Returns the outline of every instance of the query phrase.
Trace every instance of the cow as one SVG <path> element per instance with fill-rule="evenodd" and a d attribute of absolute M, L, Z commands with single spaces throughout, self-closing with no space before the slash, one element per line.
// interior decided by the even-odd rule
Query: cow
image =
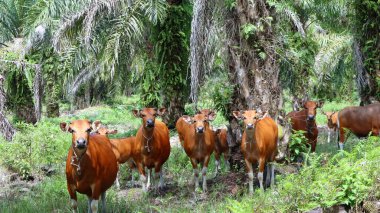
<path fill-rule="evenodd" d="M 160 177 L 160 180 L 157 186 L 160 190 L 164 185 L 162 167 L 163 165 L 169 157 L 170 153 L 169 131 L 165 123 L 155 119 L 157 116 L 161 116 L 165 113 L 166 109 L 165 108 L 161 108 L 157 110 L 157 108 L 145 108 L 141 110 L 136 109 L 132 111 L 135 117 L 142 118 L 142 125 L 138 130 L 136 134 L 134 151 L 135 155 L 134 159 L 140 174 L 140 178 L 142 182 L 142 187 L 143 191 L 147 191 L 150 186 L 150 177 L 151 171 L 154 167 L 155 173 L 155 178 Z M 148 181 L 146 177 L 145 168 L 149 169 L 148 170 Z"/>
<path fill-rule="evenodd" d="M 209 122 L 215 119 L 216 113 L 211 113 L 207 115 L 201 113 L 195 115 L 192 117 L 185 115 L 182 118 L 191 126 L 190 130 L 185 132 L 184 139 L 184 149 L 191 162 L 193 169 L 194 175 L 195 191 L 199 186 L 199 182 L 198 178 L 199 174 L 198 168 L 198 164 L 201 164 L 202 168 L 202 186 L 203 192 L 207 192 L 207 186 L 206 177 L 207 169 L 211 154 L 213 153 L 215 147 L 214 142 L 215 144 L 214 132 L 210 129 Z"/>
<path fill-rule="evenodd" d="M 185 132 L 186 131 L 189 129 L 190 129 L 191 125 L 186 122 L 183 118 L 184 117 L 181 117 L 177 120 L 176 125 L 176 129 L 178 133 L 179 139 L 182 146 L 183 147 L 184 138 Z M 201 113 L 206 115 L 207 117 L 210 113 L 211 114 L 215 115 L 215 112 L 213 110 L 209 109 L 202 109 L 204 110 L 199 110 L 195 113 L 197 114 L 201 114 Z M 211 125 L 210 128 L 212 129 Z"/>
<path fill-rule="evenodd" d="M 230 169 L 229 156 L 230 151 L 229 148 L 227 141 L 227 130 L 225 129 L 218 129 L 214 131 L 215 145 L 214 151 L 215 155 L 215 168 L 216 166 L 215 176 L 217 173 L 219 169 L 220 171 L 220 158 L 222 154 L 224 154 L 223 155 L 227 168 Z"/>
<path fill-rule="evenodd" d="M 338 116 L 337 124 L 339 131 L 339 146 L 342 151 L 343 149 L 343 145 L 345 141 L 345 133 L 346 129 L 353 133 L 358 137 L 365 137 L 370 134 L 377 136 L 379 135 L 380 127 L 380 103 L 375 103 L 370 105 L 362 106 L 357 106 L 347 107 L 338 112 L 337 118 Z"/>
<path fill-rule="evenodd" d="M 98 202 L 100 195 L 102 200 L 102 212 L 105 212 L 106 206 L 105 200 L 106 190 L 112 186 L 116 178 L 118 167 L 116 158 L 109 144 L 109 140 L 107 137 L 100 135 L 90 135 L 92 128 L 92 122 L 88 120 L 75 120 L 70 123 L 62 122 L 60 125 L 61 131 L 72 133 L 72 144 L 69 150 L 66 162 L 66 175 L 68 191 L 70 195 L 73 212 L 77 212 L 77 197 L 76 192 L 87 195 L 89 206 L 89 212 L 93 212 L 96 213 L 98 209 Z"/>
<path fill-rule="evenodd" d="M 336 111 L 332 112 L 323 112 L 323 114 L 325 114 L 327 118 L 328 135 L 328 143 L 330 143 L 331 133 L 333 131 L 335 132 L 337 129 L 337 120 L 338 112 L 334 112 Z"/>
<path fill-rule="evenodd" d="M 136 167 L 135 163 L 133 159 L 134 158 L 135 136 L 130 137 L 114 139 L 110 139 L 111 146 L 117 160 L 119 164 L 122 164 L 128 162 L 129 168 L 133 171 Z M 102 135 L 108 136 L 110 134 L 116 134 L 118 130 L 111 130 L 104 127 L 101 127 L 97 129 L 96 133 Z M 116 185 L 118 189 L 120 189 L 119 174 L 118 172 L 116 180 Z M 134 183 L 133 174 L 132 176 L 132 184 Z"/>
<path fill-rule="evenodd" d="M 259 170 L 257 175 L 259 182 L 261 190 L 264 190 L 263 181 L 263 174 L 266 164 L 274 161 L 277 154 L 278 133 L 278 129 L 277 125 L 273 119 L 267 116 L 263 117 L 261 113 L 255 110 L 247 110 L 245 111 L 233 111 L 233 114 L 236 119 L 244 121 L 244 130 L 242 138 L 241 146 L 241 150 L 244 156 L 244 159 L 246 164 L 247 172 L 249 179 L 249 193 L 252 194 L 253 192 L 253 170 L 252 165 L 253 163 L 258 164 Z M 274 164 L 269 164 L 267 171 L 266 184 L 274 185 Z"/>
<path fill-rule="evenodd" d="M 311 152 L 315 152 L 317 142 L 318 132 L 318 131 L 315 119 L 317 113 L 316 109 L 322 107 L 324 102 L 322 101 L 304 101 L 302 105 L 304 109 L 300 111 L 292 111 L 285 116 L 291 119 L 292 130 L 298 131 L 300 130 L 305 131 L 304 135 L 308 140 L 308 144 L 311 145 Z"/>

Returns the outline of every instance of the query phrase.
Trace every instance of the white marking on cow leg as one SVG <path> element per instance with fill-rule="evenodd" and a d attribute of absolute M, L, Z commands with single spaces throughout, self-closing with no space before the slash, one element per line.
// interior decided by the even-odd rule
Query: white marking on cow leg
<path fill-rule="evenodd" d="M 199 173 L 198 169 L 193 169 L 194 173 L 194 178 L 195 188 L 195 192 L 199 186 L 199 178 L 198 180 Z"/>
<path fill-rule="evenodd" d="M 149 190 L 151 183 L 151 171 L 149 168 L 147 174 L 148 175 L 147 179 L 148 177 L 147 182 L 147 190 Z"/>
<path fill-rule="evenodd" d="M 102 209 L 102 213 L 106 213 L 106 192 L 103 192 L 101 195 Z"/>
<path fill-rule="evenodd" d="M 251 171 L 247 173 L 249 180 L 248 179 L 249 183 L 249 193 L 252 194 L 253 192 L 253 172 Z"/>
<path fill-rule="evenodd" d="M 163 169 L 161 169 L 161 172 L 160 170 L 159 174 L 160 177 L 158 186 L 161 190 L 164 186 L 164 182 L 163 173 Z"/>
<path fill-rule="evenodd" d="M 142 189 L 145 193 L 147 191 L 146 182 L 146 176 L 142 175 L 140 175 L 140 180 L 142 185 Z"/>
<path fill-rule="evenodd" d="M 344 144 L 340 142 L 339 141 L 339 146 L 340 150 L 343 150 L 344 146 Z"/>
<path fill-rule="evenodd" d="M 98 207 L 98 200 L 92 200 L 91 203 L 91 207 L 92 213 L 97 213 Z"/>
<path fill-rule="evenodd" d="M 329 128 L 328 133 L 328 143 L 330 143 L 331 131 Z"/>
<path fill-rule="evenodd" d="M 217 160 L 215 160 L 215 175 L 216 177 L 219 169 L 220 171 L 220 162 Z"/>
<path fill-rule="evenodd" d="M 274 186 L 275 176 L 274 170 L 275 172 L 275 166 L 272 162 L 271 167 L 271 188 L 275 187 Z"/>
<path fill-rule="evenodd" d="M 92 198 L 88 196 L 88 211 L 86 212 L 91 213 L 92 213 L 91 205 L 92 199 Z"/>
<path fill-rule="evenodd" d="M 258 175 L 257 175 L 260 185 L 260 189 L 263 190 L 264 190 L 263 183 L 263 172 L 258 172 Z"/>
<path fill-rule="evenodd" d="M 206 175 L 207 171 L 207 167 L 203 167 L 202 169 L 203 183 L 203 192 L 206 192 L 207 190 L 207 180 L 206 182 L 207 176 Z"/>
<path fill-rule="evenodd" d="M 70 201 L 71 204 L 72 212 L 75 213 L 77 212 L 77 206 L 78 204 L 76 200 L 75 199 L 71 199 L 71 203 Z"/>
<path fill-rule="evenodd" d="M 117 189 L 120 190 L 120 186 L 119 177 L 119 172 L 117 172 L 117 176 L 115 182 Z"/>

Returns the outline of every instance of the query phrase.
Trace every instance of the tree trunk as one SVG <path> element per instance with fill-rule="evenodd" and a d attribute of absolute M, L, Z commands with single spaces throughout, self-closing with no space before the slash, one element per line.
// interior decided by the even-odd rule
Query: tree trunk
<path fill-rule="evenodd" d="M 268 20 L 267 17 L 274 17 L 274 12 L 270 10 L 268 4 L 263 0 L 252 1 L 246 0 L 237 0 L 235 7 L 227 12 L 226 22 L 227 42 L 228 57 L 229 77 L 231 82 L 236 86 L 233 97 L 233 102 L 228 106 L 231 112 L 235 110 L 260 109 L 264 112 L 268 112 L 274 119 L 278 110 L 280 104 L 282 104 L 281 89 L 279 83 L 279 68 L 276 61 L 277 57 L 275 51 L 275 33 L 272 27 L 274 25 L 262 20 Z M 231 115 L 228 119 L 230 123 L 228 127 L 229 137 L 229 143 L 234 151 L 232 155 L 235 162 L 243 159 L 240 152 L 239 146 L 241 142 L 242 130 L 237 120 Z M 241 30 L 248 26 L 255 26 L 256 30 L 243 36 Z"/>
<path fill-rule="evenodd" d="M 35 75 L 33 85 L 33 89 L 35 114 L 36 122 L 37 122 L 41 119 L 42 107 L 43 85 L 42 87 L 43 81 L 41 69 L 41 65 L 39 64 L 38 63 L 35 67 Z"/>
<path fill-rule="evenodd" d="M 5 106 L 6 98 L 5 93 L 3 87 L 4 78 L 0 73 L 0 131 L 1 133 L 7 141 L 11 141 L 13 137 L 16 132 L 15 128 L 10 124 L 5 115 Z"/>

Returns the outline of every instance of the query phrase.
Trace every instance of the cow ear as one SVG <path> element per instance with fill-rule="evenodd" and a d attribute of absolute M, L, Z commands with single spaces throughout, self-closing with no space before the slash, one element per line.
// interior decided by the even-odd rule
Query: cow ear
<path fill-rule="evenodd" d="M 209 114 L 207 119 L 210 121 L 216 120 L 215 119 L 217 115 L 215 112 L 211 111 Z"/>
<path fill-rule="evenodd" d="M 166 112 L 166 108 L 160 108 L 157 112 L 158 115 L 161 116 Z"/>
<path fill-rule="evenodd" d="M 92 122 L 91 126 L 93 131 L 96 132 L 101 126 L 101 121 L 99 120 L 95 120 L 97 121 Z"/>
<path fill-rule="evenodd" d="M 191 117 L 187 115 L 183 115 L 182 118 L 186 123 L 191 124 L 192 124 L 192 118 Z"/>
<path fill-rule="evenodd" d="M 63 132 L 67 132 L 69 127 L 69 125 L 65 122 L 61 122 L 60 125 L 60 127 Z"/>
<path fill-rule="evenodd" d="M 321 99 L 318 103 L 318 107 L 321 108 L 322 108 L 323 104 L 324 106 L 324 101 L 321 101 Z"/>
<path fill-rule="evenodd" d="M 108 129 L 107 134 L 117 134 L 119 132 L 116 130 L 109 130 Z"/>
<path fill-rule="evenodd" d="M 141 114 L 140 115 L 140 110 L 134 109 L 132 111 L 135 117 L 140 118 Z"/>
<path fill-rule="evenodd" d="M 233 114 L 236 119 L 241 120 L 242 120 L 242 113 L 239 111 L 233 111 Z"/>
<path fill-rule="evenodd" d="M 214 133 L 219 134 L 221 131 L 221 129 L 218 129 L 214 131 L 216 132 Z"/>

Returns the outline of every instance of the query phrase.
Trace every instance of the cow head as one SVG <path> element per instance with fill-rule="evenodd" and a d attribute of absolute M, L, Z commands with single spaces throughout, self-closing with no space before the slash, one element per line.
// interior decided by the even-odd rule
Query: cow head
<path fill-rule="evenodd" d="M 213 121 L 215 119 L 216 115 L 215 113 L 211 113 L 207 115 L 206 115 L 202 113 L 194 115 L 194 117 L 191 117 L 187 115 L 182 116 L 182 119 L 189 124 L 193 124 L 195 128 L 195 132 L 198 134 L 202 134 L 205 132 L 206 128 L 209 128 L 209 121 Z"/>
<path fill-rule="evenodd" d="M 213 110 L 209 109 L 205 109 L 197 111 L 196 115 L 197 114 L 204 114 L 206 116 L 212 115 L 212 116 L 216 117 L 216 114 Z"/>
<path fill-rule="evenodd" d="M 303 106 L 307 111 L 307 120 L 309 121 L 313 121 L 315 118 L 317 111 L 316 113 L 316 109 L 322 107 L 324 102 L 322 101 L 317 101 L 319 102 L 313 101 L 305 101 L 303 102 Z"/>
<path fill-rule="evenodd" d="M 76 120 L 69 123 L 64 122 L 60 123 L 60 127 L 62 131 L 71 133 L 72 135 L 72 146 L 78 149 L 79 150 L 83 150 L 85 151 L 88 145 L 89 137 L 90 137 L 90 133 L 94 128 L 98 128 L 100 125 L 100 121 L 90 122 L 92 121 L 86 120 Z"/>
<path fill-rule="evenodd" d="M 249 110 L 245 111 L 233 111 L 233 116 L 239 120 L 243 120 L 244 122 L 244 126 L 247 131 L 253 130 L 257 121 L 261 119 L 268 114 L 266 113 L 265 112 L 264 116 L 262 112 L 254 110 Z"/>
<path fill-rule="evenodd" d="M 334 119 L 334 115 L 338 112 L 324 112 L 324 113 L 326 116 L 328 121 L 327 124 L 330 129 L 334 128 L 336 124 L 336 119 Z"/>
<path fill-rule="evenodd" d="M 135 117 L 137 117 L 142 118 L 143 122 L 143 127 L 149 129 L 154 128 L 155 124 L 155 119 L 157 116 L 161 116 L 166 112 L 166 108 L 161 108 L 157 110 L 157 108 L 145 108 L 141 110 L 133 110 L 133 113 Z"/>
<path fill-rule="evenodd" d="M 95 132 L 101 135 L 107 136 L 109 134 L 117 134 L 118 131 L 116 130 L 112 130 L 108 129 L 105 127 L 101 127 Z"/>

